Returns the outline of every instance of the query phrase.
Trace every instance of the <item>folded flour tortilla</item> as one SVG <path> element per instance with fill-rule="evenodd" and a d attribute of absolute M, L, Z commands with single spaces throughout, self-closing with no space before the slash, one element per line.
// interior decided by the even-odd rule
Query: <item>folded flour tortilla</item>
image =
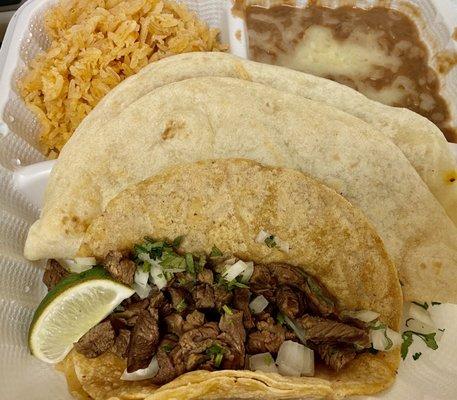
<path fill-rule="evenodd" d="M 171 167 L 164 172 L 131 187 L 122 192 L 109 203 L 105 212 L 94 220 L 88 229 L 79 253 L 83 256 L 92 255 L 103 257 L 110 250 L 128 250 L 146 236 L 169 239 L 185 234 L 181 247 L 182 251 L 209 253 L 215 244 L 222 252 L 263 264 L 279 262 L 295 266 L 316 277 L 337 298 L 337 307 L 341 310 L 367 309 L 379 312 L 381 320 L 395 330 L 400 328 L 402 298 L 396 270 L 388 256 L 378 235 L 363 214 L 335 192 L 298 171 L 264 166 L 248 160 L 233 159 L 208 161 Z M 364 353 L 337 373 L 317 364 L 315 377 L 288 377 L 270 373 L 228 370 L 215 372 L 197 371 L 185 374 L 159 389 L 146 381 L 131 382 L 121 381 L 120 377 L 125 368 L 125 361 L 109 352 L 95 359 L 89 359 L 73 351 L 66 361 L 70 382 L 75 388 L 74 375 L 81 386 L 94 400 L 111 398 L 126 399 L 215 399 L 237 398 L 260 399 L 335 397 L 357 394 L 373 394 L 393 384 L 399 363 L 399 348 L 389 352 L 376 354 Z M 260 229 L 268 230 L 289 243 L 290 249 L 287 253 L 255 241 Z"/>
<path fill-rule="evenodd" d="M 52 174 L 42 215 L 30 230 L 25 249 L 26 256 L 33 259 L 48 257 L 65 258 L 74 256 L 90 223 L 102 213 L 108 201 L 128 186 L 144 179 L 171 165 L 212 158 L 244 157 L 271 165 L 294 168 L 305 172 L 334 189 L 363 211 L 376 228 L 399 271 L 405 298 L 411 300 L 457 302 L 457 281 L 453 278 L 457 267 L 457 229 L 399 148 L 370 125 L 355 117 L 329 106 L 259 84 L 231 78 L 193 78 L 157 88 L 133 103 L 100 129 L 82 131 L 66 145 Z"/>
<path fill-rule="evenodd" d="M 289 69 L 241 59 L 226 53 L 203 53 L 199 52 L 179 55 L 150 64 L 138 74 L 132 77 L 109 93 L 92 113 L 83 121 L 76 134 L 87 130 L 94 131 L 103 125 L 133 102 L 149 92 L 164 85 L 190 78 L 207 76 L 220 77 L 232 77 L 263 84 L 285 92 L 291 93 L 335 107 L 357 117 L 373 126 L 377 132 L 390 138 L 400 149 L 444 208 L 453 222 L 457 225 L 457 165 L 444 136 L 434 124 L 425 118 L 409 110 L 391 107 L 368 99 L 357 91 L 332 81 Z"/>

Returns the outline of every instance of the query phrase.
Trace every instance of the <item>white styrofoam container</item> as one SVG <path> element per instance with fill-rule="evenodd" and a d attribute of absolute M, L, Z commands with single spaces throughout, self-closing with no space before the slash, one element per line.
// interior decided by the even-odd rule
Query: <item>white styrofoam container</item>
<path fill-rule="evenodd" d="M 41 263 L 32 263 L 23 258 L 22 251 L 28 228 L 37 217 L 42 200 L 44 187 L 54 162 L 48 161 L 39 153 L 37 144 L 38 122 L 32 113 L 26 108 L 17 91 L 16 82 L 34 56 L 50 44 L 44 31 L 42 14 L 58 0 L 29 0 L 18 11 L 11 21 L 0 54 L 0 400 L 30 399 L 34 400 L 57 399 L 70 399 L 63 376 L 48 365 L 42 363 L 32 357 L 27 350 L 26 339 L 28 326 L 36 306 L 45 294 L 45 289 L 41 282 Z M 447 328 L 437 352 L 424 350 L 424 344 L 416 342 L 410 351 L 422 351 L 423 355 L 417 363 L 409 359 L 401 364 L 397 381 L 392 389 L 376 397 L 390 400 L 446 400 L 457 399 L 457 387 L 453 380 L 457 375 L 454 361 L 457 357 L 457 346 L 453 338 L 457 333 L 457 305 L 443 305 L 432 309 L 432 313 L 438 325 Z M 223 0 L 184 0 L 186 4 L 211 26 L 221 28 L 223 41 L 230 43 L 230 52 L 241 57 L 248 57 L 247 33 L 243 21 L 231 14 L 231 2 Z M 448 41 L 453 27 L 457 25 L 457 0 L 407 0 L 413 4 L 420 6 L 427 21 L 426 37 L 430 36 L 431 50 L 454 49 L 456 44 Z M 444 94 L 450 99 L 457 93 L 457 68 L 445 80 Z M 368 0 L 356 2 L 360 7 L 374 2 Z M 457 102 L 453 102 L 453 113 L 457 116 Z M 234 35 L 241 30 L 241 40 Z M 298 0 L 297 4 L 305 4 L 306 0 Z M 457 158 L 457 145 L 452 145 L 455 152 Z M 339 4 L 337 0 L 329 2 Z"/>

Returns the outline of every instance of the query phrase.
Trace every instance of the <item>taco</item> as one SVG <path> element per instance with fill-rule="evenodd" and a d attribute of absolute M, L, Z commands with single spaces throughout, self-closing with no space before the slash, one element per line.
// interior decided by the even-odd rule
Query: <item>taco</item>
<path fill-rule="evenodd" d="M 379 237 L 365 216 L 336 192 L 302 173 L 289 169 L 268 167 L 249 160 L 229 159 L 179 165 L 128 188 L 112 199 L 104 213 L 93 221 L 86 232 L 79 256 L 94 256 L 115 279 L 131 284 L 146 270 L 149 282 L 119 308 L 81 337 L 62 365 L 73 390 L 81 399 L 86 394 L 94 399 L 217 399 L 232 398 L 268 399 L 316 397 L 329 398 L 378 392 L 393 384 L 399 362 L 399 331 L 402 303 L 401 291 L 396 270 Z M 111 340 L 109 348 L 100 344 Z M 134 264 L 137 269 L 125 268 Z"/>
<path fill-rule="evenodd" d="M 52 173 L 41 218 L 30 229 L 25 248 L 26 256 L 33 259 L 46 257 L 73 258 L 81 243 L 87 228 L 104 210 L 109 201 L 127 187 L 176 164 L 214 158 L 244 157 L 270 165 L 299 169 L 336 190 L 364 213 L 374 225 L 398 269 L 406 300 L 457 302 L 457 281 L 453 279 L 457 263 L 457 228 L 397 146 L 367 123 L 332 107 L 256 83 L 230 78 L 192 78 L 155 89 L 126 108 L 114 119 L 95 132 L 89 130 L 71 139 L 65 147 Z"/>

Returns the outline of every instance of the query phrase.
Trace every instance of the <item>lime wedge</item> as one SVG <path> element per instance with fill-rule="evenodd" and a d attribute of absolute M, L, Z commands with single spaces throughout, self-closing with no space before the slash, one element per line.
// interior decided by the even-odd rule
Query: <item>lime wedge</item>
<path fill-rule="evenodd" d="M 50 363 L 57 363 L 64 359 L 72 348 L 73 343 L 78 341 L 87 331 L 105 318 L 125 299 L 134 294 L 134 290 L 127 286 L 113 280 L 103 268 L 95 267 L 80 274 L 73 274 L 63 280 L 52 290 L 44 298 L 35 312 L 29 331 L 29 346 L 32 354 L 41 360 Z"/>

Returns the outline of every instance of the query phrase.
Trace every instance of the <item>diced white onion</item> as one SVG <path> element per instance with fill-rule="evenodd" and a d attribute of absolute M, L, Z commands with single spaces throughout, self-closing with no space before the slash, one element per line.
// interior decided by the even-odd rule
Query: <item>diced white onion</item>
<path fill-rule="evenodd" d="M 436 331 L 436 326 L 430 315 L 430 313 L 422 307 L 417 305 L 413 303 L 410 303 L 408 311 L 408 316 L 409 318 L 413 318 L 423 323 L 424 324 L 435 328 Z"/>
<path fill-rule="evenodd" d="M 345 316 L 360 320 L 366 323 L 372 322 L 373 321 L 377 319 L 380 315 L 379 313 L 373 311 L 367 310 L 362 310 L 358 311 L 345 311 L 343 312 L 343 316 Z"/>
<path fill-rule="evenodd" d="M 145 286 L 148 282 L 149 276 L 149 272 L 144 270 L 142 267 L 138 267 L 136 270 L 134 277 L 134 282 L 138 284 L 138 285 Z"/>
<path fill-rule="evenodd" d="M 94 266 L 98 263 L 97 262 L 95 257 L 78 257 L 73 260 L 77 263 L 76 264 L 83 266 Z"/>
<path fill-rule="evenodd" d="M 244 263 L 247 265 L 247 266 L 244 272 L 242 273 L 241 278 L 241 282 L 246 284 L 247 283 L 248 283 L 253 273 L 254 269 L 254 264 L 252 261 Z"/>
<path fill-rule="evenodd" d="M 282 343 L 279 349 L 276 361 L 278 368 L 280 374 L 288 376 L 314 376 L 314 351 L 303 345 L 289 340 Z"/>
<path fill-rule="evenodd" d="M 389 351 L 401 345 L 402 341 L 401 335 L 397 332 L 389 328 L 384 328 L 382 329 L 374 329 L 370 330 L 370 338 L 372 345 L 375 350 L 382 351 Z M 390 344 L 388 339 L 390 339 L 392 342 L 391 346 L 389 347 Z"/>
<path fill-rule="evenodd" d="M 144 369 L 140 369 L 132 373 L 128 373 L 127 370 L 124 371 L 120 379 L 127 381 L 136 381 L 148 379 L 153 378 L 157 373 L 159 369 L 158 362 L 156 356 L 154 356 L 151 361 L 148 367 Z"/>
<path fill-rule="evenodd" d="M 278 369 L 272 356 L 269 352 L 265 352 L 267 353 L 262 353 L 250 356 L 249 359 L 249 366 L 250 370 L 254 371 L 271 372 L 277 373 Z"/>
<path fill-rule="evenodd" d="M 268 305 L 269 303 L 267 299 L 262 295 L 260 295 L 255 298 L 249 303 L 249 307 L 252 313 L 254 314 L 258 314 L 262 312 Z"/>
<path fill-rule="evenodd" d="M 151 287 L 149 284 L 143 285 L 141 285 L 135 282 L 133 285 L 133 288 L 138 295 L 141 299 L 144 299 L 148 297 L 151 291 Z"/>
<path fill-rule="evenodd" d="M 306 344 L 305 332 L 302 327 L 299 326 L 293 321 L 288 317 L 284 315 L 284 319 L 289 327 L 291 328 L 300 340 L 302 343 Z"/>
<path fill-rule="evenodd" d="M 406 325 L 407 329 L 405 330 L 408 330 L 422 334 L 427 334 L 434 333 L 438 330 L 433 326 L 432 326 L 425 324 L 424 323 L 413 318 L 410 318 L 406 321 Z"/>
<path fill-rule="evenodd" d="M 235 279 L 242 273 L 246 270 L 247 266 L 247 265 L 244 261 L 240 260 L 237 261 L 237 262 L 230 266 L 228 266 L 222 276 L 225 280 L 229 282 L 234 280 Z"/>
<path fill-rule="evenodd" d="M 269 233 L 263 230 L 261 230 L 258 234 L 255 240 L 258 243 L 264 244 L 265 240 L 266 239 L 271 236 Z"/>
<path fill-rule="evenodd" d="M 280 239 L 279 237 L 275 237 L 275 241 L 277 245 L 278 249 L 286 253 L 289 253 L 290 249 L 289 243 Z"/>
<path fill-rule="evenodd" d="M 69 259 L 58 259 L 57 261 L 66 269 L 70 272 L 79 274 L 92 268 L 92 265 L 82 265 L 77 263 L 73 260 Z"/>
<path fill-rule="evenodd" d="M 154 262 L 151 266 L 150 275 L 153 282 L 158 288 L 160 290 L 167 286 L 167 281 L 162 268 L 157 262 Z"/>

